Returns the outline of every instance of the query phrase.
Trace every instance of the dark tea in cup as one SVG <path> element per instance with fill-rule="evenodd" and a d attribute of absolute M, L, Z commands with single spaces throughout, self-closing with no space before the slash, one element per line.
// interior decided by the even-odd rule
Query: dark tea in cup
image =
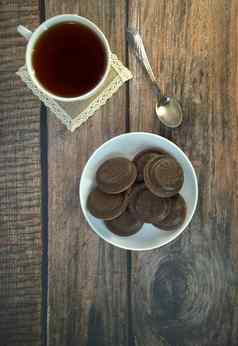
<path fill-rule="evenodd" d="M 35 77 L 45 90 L 54 95 L 65 98 L 73 98 L 82 96 L 90 92 L 98 85 L 105 75 L 108 64 L 108 55 L 104 43 L 97 33 L 89 27 L 79 22 L 70 21 L 58 23 L 50 27 L 39 36 L 33 48 L 32 59 L 32 66 L 34 71 Z"/>

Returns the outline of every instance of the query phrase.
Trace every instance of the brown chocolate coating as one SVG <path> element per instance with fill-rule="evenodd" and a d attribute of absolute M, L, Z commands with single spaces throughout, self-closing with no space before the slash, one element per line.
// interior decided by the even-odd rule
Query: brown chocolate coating
<path fill-rule="evenodd" d="M 175 230 L 182 225 L 185 219 L 186 215 L 186 204 L 182 196 L 181 195 L 177 195 L 171 198 L 172 204 L 171 208 L 169 213 L 165 219 L 161 221 L 157 220 L 157 221 L 153 223 L 153 225 L 162 229 L 163 230 L 167 231 L 171 231 Z"/>
<path fill-rule="evenodd" d="M 149 190 L 148 191 L 147 187 L 143 184 L 138 185 L 131 194 L 129 200 L 129 208 L 132 213 L 139 219 L 144 222 L 151 223 L 155 221 L 161 221 L 166 218 L 170 210 L 171 203 L 169 199 L 160 198 L 154 194 Z"/>
<path fill-rule="evenodd" d="M 144 169 L 144 177 L 145 183 L 149 190 L 153 193 L 160 197 L 166 198 L 171 197 L 175 195 L 179 192 L 182 187 L 184 180 L 184 176 L 183 171 L 181 167 L 178 163 L 173 157 L 167 155 L 163 155 L 165 156 L 158 157 L 151 160 L 147 163 Z"/>
<path fill-rule="evenodd" d="M 122 193 L 114 195 L 107 194 L 103 192 L 97 188 L 96 188 L 92 191 L 91 191 L 88 197 L 87 203 L 87 207 L 91 214 L 96 217 L 102 219 L 106 220 L 110 220 L 115 218 L 119 216 L 126 208 L 128 203 L 128 194 L 124 193 Z"/>
<path fill-rule="evenodd" d="M 133 214 L 137 217 L 137 213 L 135 207 L 136 209 L 136 202 L 138 195 L 141 192 L 139 191 L 145 187 L 145 184 L 143 183 L 135 183 L 131 188 L 129 196 L 128 207 Z"/>
<path fill-rule="evenodd" d="M 96 173 L 96 179 L 98 186 L 100 190 L 106 193 L 112 194 L 116 194 L 124 191 L 128 189 L 134 182 L 137 176 L 137 172 L 135 164 L 129 160 L 125 158 L 121 157 L 117 157 L 108 160 L 103 163 L 99 168 Z"/>
<path fill-rule="evenodd" d="M 137 170 L 137 176 L 136 181 L 138 182 L 142 182 L 144 179 L 144 168 L 147 163 L 152 159 L 156 157 L 163 155 L 161 154 L 163 153 L 158 150 L 154 149 L 149 149 L 151 150 L 146 150 L 138 153 L 133 160 L 134 164 L 135 163 Z"/>
<path fill-rule="evenodd" d="M 115 234 L 121 236 L 128 236 L 132 235 L 136 233 L 140 230 L 143 225 L 143 221 L 142 223 L 135 215 L 131 213 L 129 209 L 127 208 L 120 216 L 114 219 L 109 221 L 105 221 L 105 223 L 108 229 Z"/>

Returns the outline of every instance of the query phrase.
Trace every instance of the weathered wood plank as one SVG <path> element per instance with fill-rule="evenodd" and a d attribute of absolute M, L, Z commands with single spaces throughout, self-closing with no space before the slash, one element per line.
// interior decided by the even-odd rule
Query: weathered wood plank
<path fill-rule="evenodd" d="M 126 345 L 128 337 L 127 258 L 126 252 L 119 250 L 108 245 L 97 237 L 87 226 L 80 210 L 78 192 L 79 181 L 82 170 L 89 156 L 98 146 L 111 137 L 125 131 L 126 97 L 126 88 L 124 87 L 92 118 L 73 134 L 68 132 L 53 116 L 49 115 L 48 121 L 49 141 L 49 319 L 48 344 L 57 346 L 84 345 L 91 346 Z M 65 1 L 47 0 L 46 5 L 46 13 L 47 17 L 62 13 L 76 13 L 87 17 L 99 25 L 108 37 L 112 50 L 116 52 L 121 59 L 125 62 L 125 50 L 124 37 L 126 16 L 125 11 L 125 1 L 98 1 L 94 0 L 86 1 Z"/>
<path fill-rule="evenodd" d="M 159 250 L 146 253 L 132 254 L 132 306 L 133 328 L 139 346 L 171 345 L 196 346 L 215 345 L 226 346 L 237 345 L 238 336 L 237 279 L 237 230 L 238 226 L 237 209 L 237 172 L 238 130 L 237 85 L 237 1 L 228 2 L 224 0 L 208 1 L 174 0 L 148 1 L 129 0 L 129 24 L 139 29 L 145 42 L 152 64 L 158 75 L 159 81 L 167 94 L 175 94 L 181 100 L 185 115 L 184 123 L 178 130 L 169 131 L 160 126 L 154 114 L 153 108 L 156 101 L 143 71 L 131 52 L 129 59 L 131 69 L 135 76 L 130 85 L 130 117 L 131 131 L 140 130 L 152 131 L 167 136 L 177 143 L 189 156 L 193 162 L 198 175 L 200 188 L 198 209 L 191 225 L 176 242 Z"/>
<path fill-rule="evenodd" d="M 15 74 L 16 70 L 24 63 L 25 41 L 16 33 L 16 26 L 21 23 L 34 28 L 39 24 L 38 7 L 38 2 L 33 0 L 15 1 L 0 1 L 0 150 L 0 341 L 2 346 L 22 345 L 27 346 L 41 345 L 41 301 L 42 297 L 41 278 L 41 263 L 42 253 L 41 230 L 41 179 L 40 156 L 40 104 L 32 95 Z"/>

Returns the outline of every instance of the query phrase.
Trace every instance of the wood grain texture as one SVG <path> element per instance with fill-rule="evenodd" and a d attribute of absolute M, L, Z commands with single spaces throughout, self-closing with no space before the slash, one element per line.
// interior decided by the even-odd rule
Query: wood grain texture
<path fill-rule="evenodd" d="M 16 70 L 24 63 L 25 42 L 16 32 L 17 25 L 21 23 L 30 27 L 38 26 L 38 2 L 33 0 L 7 0 L 0 2 L 0 342 L 1 346 L 32 346 L 41 345 L 41 261 L 42 253 L 41 230 L 41 180 L 40 157 L 40 104 L 32 95 L 15 74 Z"/>
<path fill-rule="evenodd" d="M 212 1 L 174 0 L 148 1 L 129 0 L 129 25 L 139 29 L 162 88 L 169 95 L 176 95 L 181 101 L 185 116 L 183 125 L 177 130 L 166 130 L 155 118 L 153 107 L 156 101 L 144 73 L 131 52 L 129 56 L 129 65 L 135 77 L 130 85 L 130 131 L 142 130 L 155 132 L 166 136 L 178 144 L 188 155 L 194 164 L 199 180 L 199 202 L 196 214 L 190 226 L 174 243 L 159 250 L 146 253 L 132 254 L 132 308 L 133 328 L 138 346 L 172 345 L 187 346 L 236 346 L 238 338 L 238 312 L 237 308 L 238 286 L 238 259 L 237 176 L 238 171 L 237 158 L 238 145 L 237 68 L 237 1 L 216 0 Z"/>
<path fill-rule="evenodd" d="M 57 120 L 50 114 L 48 118 L 49 144 L 49 319 L 48 342 L 49 346 L 85 346 L 127 345 L 128 335 L 128 305 L 127 282 L 127 253 L 110 246 L 96 236 L 87 225 L 80 209 L 78 192 L 80 177 L 83 168 L 88 158 L 97 147 L 110 138 L 125 131 L 126 93 L 126 88 L 122 87 L 120 91 L 99 111 L 80 128 L 72 134 Z M 65 1 L 47 0 L 46 5 L 46 17 L 62 13 L 74 13 L 85 16 L 94 21 L 105 33 L 110 43 L 112 50 L 118 54 L 119 58 L 125 61 L 125 2 L 121 0 L 116 2 L 107 0 L 73 1 Z"/>

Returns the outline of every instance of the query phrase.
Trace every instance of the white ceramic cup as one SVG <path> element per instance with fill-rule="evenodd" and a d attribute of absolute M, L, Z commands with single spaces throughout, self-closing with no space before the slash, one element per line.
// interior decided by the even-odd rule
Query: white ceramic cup
<path fill-rule="evenodd" d="M 86 18 L 76 15 L 68 14 L 64 14 L 53 17 L 45 21 L 33 32 L 32 32 L 20 24 L 17 28 L 17 30 L 28 42 L 26 52 L 26 64 L 28 72 L 32 80 L 39 89 L 46 94 L 51 97 L 57 100 L 65 102 L 70 102 L 83 100 L 88 98 L 94 95 L 107 78 L 109 72 L 110 66 L 110 49 L 109 44 L 105 36 L 101 30 L 92 22 Z M 33 67 L 32 60 L 33 51 L 36 43 L 39 38 L 45 31 L 54 26 L 63 22 L 75 22 L 80 23 L 86 26 L 96 33 L 99 38 L 103 44 L 106 54 L 107 59 L 105 72 L 102 78 L 94 88 L 88 92 L 82 95 L 75 97 L 63 97 L 56 95 L 45 89 L 37 78 Z"/>

